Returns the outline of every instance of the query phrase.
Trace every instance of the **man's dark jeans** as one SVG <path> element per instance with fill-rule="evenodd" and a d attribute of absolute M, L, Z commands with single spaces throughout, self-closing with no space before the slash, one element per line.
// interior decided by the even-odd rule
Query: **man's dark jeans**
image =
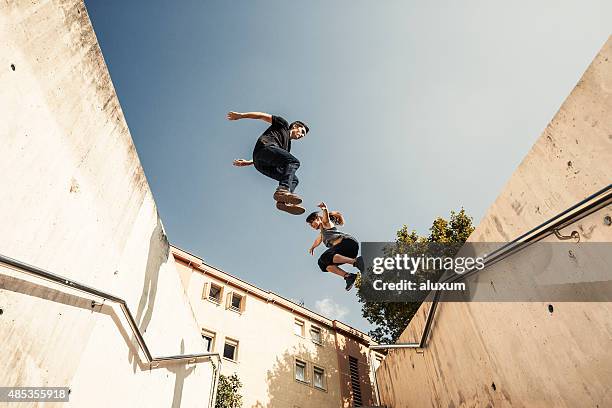
<path fill-rule="evenodd" d="M 279 181 L 279 187 L 287 189 L 292 193 L 298 184 L 298 179 L 295 173 L 300 165 L 299 160 L 285 150 L 276 146 L 267 146 L 255 152 L 253 159 L 255 168 L 261 173 L 273 179 Z"/>

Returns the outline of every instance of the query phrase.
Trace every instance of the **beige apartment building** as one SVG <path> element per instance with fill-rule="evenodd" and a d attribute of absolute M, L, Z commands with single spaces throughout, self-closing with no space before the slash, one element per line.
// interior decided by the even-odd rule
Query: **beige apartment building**
<path fill-rule="evenodd" d="M 219 352 L 222 356 L 222 373 L 226 375 L 237 373 L 243 385 L 243 408 L 344 408 L 378 406 L 375 371 L 383 360 L 383 355 L 368 348 L 375 342 L 366 334 L 336 320 L 331 320 L 276 294 L 257 287 L 205 263 L 198 257 L 174 247 L 172 251 L 180 277 L 202 332 L 202 336 L 210 352 Z"/>

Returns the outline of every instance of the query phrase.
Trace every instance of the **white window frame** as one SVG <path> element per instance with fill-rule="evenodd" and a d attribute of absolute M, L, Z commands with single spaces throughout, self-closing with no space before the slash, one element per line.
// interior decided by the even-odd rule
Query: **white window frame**
<path fill-rule="evenodd" d="M 201 334 L 204 340 L 204 337 L 207 337 L 211 339 L 210 344 L 210 349 L 206 351 L 211 352 L 213 352 L 215 346 L 216 338 L 216 333 L 206 329 L 202 329 L 202 333 Z"/>
<path fill-rule="evenodd" d="M 316 344 L 321 345 L 323 344 L 323 332 L 321 328 L 317 326 L 311 325 L 311 326 L 309 331 L 311 336 L 311 340 Z M 318 339 L 314 339 L 313 333 L 318 333 Z"/>
<path fill-rule="evenodd" d="M 306 323 L 303 320 L 295 318 L 294 321 L 293 330 L 295 335 L 302 337 L 304 337 L 305 331 L 305 327 Z M 298 334 L 296 330 L 298 326 L 300 327 L 300 331 Z"/>
<path fill-rule="evenodd" d="M 308 378 L 308 362 L 304 360 L 295 357 L 294 362 L 294 380 L 300 383 L 307 384 L 309 383 Z M 298 365 L 303 365 L 303 379 L 299 379 L 298 376 Z"/>
<path fill-rule="evenodd" d="M 211 286 L 210 287 L 207 298 L 210 301 L 218 305 L 222 303 L 221 302 L 223 297 L 223 286 L 211 282 L 209 286 Z M 219 288 L 219 297 L 218 299 L 214 297 L 211 296 L 211 291 L 214 287 Z"/>
<path fill-rule="evenodd" d="M 222 354 L 223 358 L 230 361 L 237 362 L 238 360 L 238 355 L 239 341 L 230 338 L 226 338 L 224 342 L 224 346 Z M 225 347 L 228 345 L 233 346 L 234 348 L 233 358 L 226 357 L 225 354 Z"/>
<path fill-rule="evenodd" d="M 229 296 L 229 309 L 236 312 L 241 313 L 242 313 L 244 309 L 243 306 L 245 298 L 244 296 L 240 294 L 235 292 L 231 292 L 228 296 Z M 238 308 L 237 306 L 236 308 L 233 304 L 234 297 L 238 297 L 240 299 Z"/>
<path fill-rule="evenodd" d="M 327 390 L 326 371 L 325 369 L 319 366 L 314 366 L 313 364 L 313 377 L 312 375 L 313 381 L 313 387 L 317 389 L 325 391 Z M 316 374 L 317 370 L 319 370 L 321 375 L 322 385 L 320 388 L 317 384 L 316 386 Z"/>

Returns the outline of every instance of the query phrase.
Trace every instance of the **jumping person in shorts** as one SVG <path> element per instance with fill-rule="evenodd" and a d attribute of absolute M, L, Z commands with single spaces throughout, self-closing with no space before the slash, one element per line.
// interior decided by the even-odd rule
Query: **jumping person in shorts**
<path fill-rule="evenodd" d="M 336 211 L 329 211 L 323 202 L 317 206 L 322 209 L 322 214 L 318 212 L 313 212 L 306 218 L 306 222 L 314 229 L 321 232 L 309 250 L 310 254 L 314 256 L 314 250 L 323 242 L 328 249 L 319 257 L 318 264 L 323 272 L 330 272 L 338 275 L 344 278 L 346 284 L 345 288 L 347 291 L 351 289 L 357 277 L 357 274 L 344 271 L 339 265 L 348 264 L 358 268 L 361 273 L 364 269 L 364 263 L 362 257 L 358 256 L 359 248 L 359 243 L 354 237 L 337 229 L 335 225 L 344 225 L 344 219 L 341 213 Z"/>
<path fill-rule="evenodd" d="M 271 124 L 257 140 L 253 153 L 253 160 L 235 159 L 232 165 L 240 167 L 254 165 L 257 170 L 266 176 L 278 181 L 279 185 L 273 196 L 276 201 L 276 207 L 280 210 L 296 215 L 304 214 L 305 210 L 301 205 L 302 200 L 294 191 L 299 182 L 295 173 L 300 165 L 299 160 L 290 154 L 291 146 L 291 140 L 298 140 L 304 137 L 310 129 L 301 121 L 295 121 L 289 124 L 284 118 L 266 113 L 256 112 L 240 113 L 231 111 L 227 115 L 227 120 L 237 120 L 245 118 L 262 120 Z"/>

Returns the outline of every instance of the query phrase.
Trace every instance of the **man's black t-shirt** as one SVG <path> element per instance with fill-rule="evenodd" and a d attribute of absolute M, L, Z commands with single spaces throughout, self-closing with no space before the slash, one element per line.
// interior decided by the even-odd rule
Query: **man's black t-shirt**
<path fill-rule="evenodd" d="M 289 123 L 282 117 L 273 115 L 271 124 L 262 134 L 257 141 L 253 153 L 253 155 L 265 146 L 276 146 L 290 152 L 291 146 Z"/>

